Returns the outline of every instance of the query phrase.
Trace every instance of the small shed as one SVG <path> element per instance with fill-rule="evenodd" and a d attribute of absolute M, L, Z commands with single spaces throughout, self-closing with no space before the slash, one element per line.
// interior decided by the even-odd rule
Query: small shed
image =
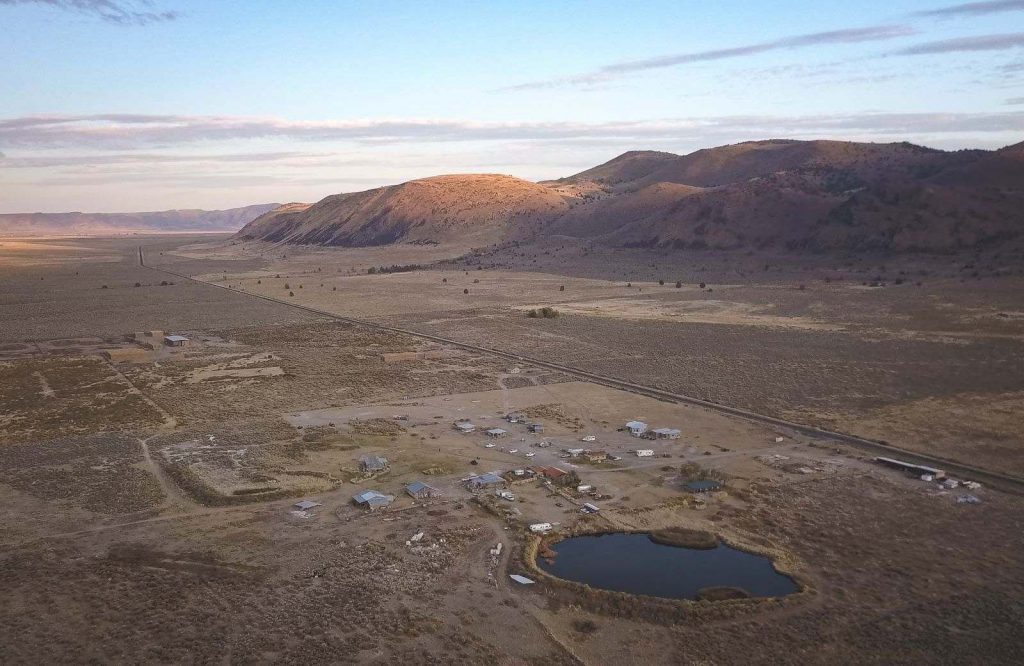
<path fill-rule="evenodd" d="M 674 440 L 680 438 L 680 430 L 671 428 L 660 428 L 653 430 L 654 439 L 667 439 Z"/>
<path fill-rule="evenodd" d="M 643 435 L 648 430 L 648 424 L 640 421 L 630 421 L 625 424 L 625 429 L 633 436 L 638 437 Z"/>
<path fill-rule="evenodd" d="M 303 501 L 296 502 L 293 506 L 297 509 L 303 511 L 309 510 L 323 505 L 321 503 L 309 500 L 301 500 Z"/>
<path fill-rule="evenodd" d="M 654 457 L 654 450 L 650 449 L 639 449 L 635 452 L 637 457 Z"/>
<path fill-rule="evenodd" d="M 378 472 L 389 469 L 389 462 L 386 457 L 375 455 L 365 455 L 360 457 L 359 461 L 360 469 L 363 473 Z"/>
<path fill-rule="evenodd" d="M 179 335 L 166 335 L 163 339 L 165 345 L 172 347 L 181 347 L 186 346 L 189 342 L 189 338 Z"/>
<path fill-rule="evenodd" d="M 395 497 L 378 492 L 374 490 L 366 490 L 353 496 L 353 500 L 356 504 L 373 509 L 390 505 L 394 501 Z"/>
<path fill-rule="evenodd" d="M 421 481 L 415 481 L 405 486 L 406 493 L 416 499 L 426 499 L 436 497 L 440 495 L 440 492 L 435 488 Z"/>
<path fill-rule="evenodd" d="M 486 435 L 493 438 L 497 438 L 505 436 L 507 433 L 507 431 L 501 428 L 491 428 L 486 431 Z"/>
<path fill-rule="evenodd" d="M 502 476 L 508 483 L 513 484 L 528 482 L 534 480 L 537 474 L 533 469 L 515 469 L 505 472 Z"/>
<path fill-rule="evenodd" d="M 459 432 L 466 434 L 474 432 L 476 428 L 473 424 L 467 421 L 455 422 L 454 427 Z"/>
<path fill-rule="evenodd" d="M 541 433 L 545 430 L 543 424 L 537 423 L 532 423 L 527 426 L 529 432 L 534 433 Z"/>

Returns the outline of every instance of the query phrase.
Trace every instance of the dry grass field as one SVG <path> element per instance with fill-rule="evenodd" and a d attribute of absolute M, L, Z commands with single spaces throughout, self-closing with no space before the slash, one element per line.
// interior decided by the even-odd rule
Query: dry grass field
<path fill-rule="evenodd" d="M 1024 446 L 1018 428 L 1024 390 L 1024 281 L 996 263 L 980 271 L 967 260 L 909 258 L 898 264 L 781 259 L 695 255 L 689 258 L 653 253 L 644 261 L 627 250 L 559 257 L 541 254 L 543 272 L 534 268 L 523 250 L 424 270 L 367 275 L 369 267 L 387 266 L 382 249 L 336 250 L 292 248 L 263 267 L 202 273 L 202 280 L 347 316 L 375 321 L 483 346 L 490 346 L 808 424 L 865 436 L 948 458 L 1024 473 Z M 215 244 L 205 250 L 219 259 L 270 253 L 265 245 Z M 557 319 L 528 318 L 528 310 L 547 306 L 559 311 Z M 201 256 L 198 245 L 188 255 Z"/>
<path fill-rule="evenodd" d="M 849 447 L 729 416 L 576 380 L 557 372 L 333 320 L 253 297 L 257 292 L 338 313 L 479 343 L 851 432 L 1020 473 L 1021 310 L 1011 277 L 963 283 L 950 276 L 884 288 L 806 278 L 803 291 L 786 275 L 759 283 L 724 273 L 676 286 L 672 276 L 620 281 L 585 264 L 559 272 L 446 264 L 425 270 L 367 275 L 366 268 L 411 263 L 414 253 L 392 261 L 380 249 L 317 251 L 147 238 L 147 263 L 199 277 L 231 291 L 139 267 L 135 239 L 79 239 L 7 249 L 0 270 L 4 286 L 0 336 L 0 580 L 0 663 L 27 663 L 679 664 L 832 663 L 1019 663 L 1024 656 L 1023 497 L 986 487 L 948 489 L 883 468 Z M 786 599 L 655 603 L 547 580 L 521 561 L 534 522 L 551 522 L 557 533 L 682 528 L 706 530 L 773 559 L 803 590 Z M 461 481 L 474 473 L 557 465 L 595 488 L 591 494 L 532 481 L 513 484 L 514 502 L 467 489 Z M 123 362 L 108 362 L 101 353 L 126 346 L 124 334 L 151 328 L 188 335 L 188 347 Z M 638 440 L 619 428 L 630 419 L 682 430 L 679 440 Z M 695 473 L 725 480 L 725 491 L 697 498 L 682 487 Z M 372 512 L 352 504 L 352 495 L 368 488 L 397 497 L 392 505 Z M 415 501 L 403 488 L 414 479 L 430 483 L 441 495 Z M 385 455 L 389 468 L 371 475 L 358 469 L 361 455 Z M 502 419 L 518 411 L 546 426 L 541 434 Z M 566 453 L 573 448 L 602 449 L 614 458 L 595 462 Z M 561 312 L 556 318 L 529 318 L 526 311 L 547 305 Z M 528 573 L 539 581 L 528 588 L 509 581 L 508 573 Z M 479 429 L 467 435 L 452 427 L 467 418 Z M 500 426 L 509 432 L 492 440 L 480 431 Z M 598 515 L 580 513 L 583 501 L 601 505 Z M 300 498 L 320 503 L 307 511 L 292 506 Z"/>

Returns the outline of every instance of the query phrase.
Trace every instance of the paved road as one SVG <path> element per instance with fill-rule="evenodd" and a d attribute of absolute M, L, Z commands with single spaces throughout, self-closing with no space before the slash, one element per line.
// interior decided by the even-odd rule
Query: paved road
<path fill-rule="evenodd" d="M 184 274 L 146 264 L 144 250 L 140 244 L 138 251 L 140 266 L 212 287 L 229 290 L 240 295 L 275 303 L 350 324 L 377 330 L 403 334 L 474 352 L 548 369 L 599 384 L 670 402 L 698 406 L 761 424 L 852 447 L 870 454 L 895 457 L 915 463 L 941 468 L 953 474 L 975 480 L 1008 492 L 1024 495 L 1024 478 L 996 471 L 979 468 L 936 456 L 911 451 L 869 439 L 785 420 L 747 410 L 593 373 L 568 366 L 493 348 L 470 344 L 418 331 L 385 325 L 348 317 L 275 298 L 243 291 L 226 286 L 203 281 Z"/>

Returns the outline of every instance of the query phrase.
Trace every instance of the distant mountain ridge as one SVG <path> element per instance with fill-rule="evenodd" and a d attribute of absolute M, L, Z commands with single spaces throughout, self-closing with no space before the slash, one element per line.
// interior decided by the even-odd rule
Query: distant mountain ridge
<path fill-rule="evenodd" d="M 276 208 L 279 204 L 269 203 L 222 210 L 205 210 L 193 209 L 130 213 L 83 213 L 79 212 L 59 213 L 0 214 L 0 235 L 39 235 L 72 234 L 90 235 L 137 232 L 234 232 L 265 213 Z"/>
<path fill-rule="evenodd" d="M 995 151 L 973 150 L 947 152 L 905 143 L 880 144 L 834 141 L 769 140 L 740 143 L 681 155 L 652 151 L 631 151 L 571 177 L 537 183 L 499 175 L 438 176 L 358 193 L 334 195 L 307 207 L 271 211 L 239 231 L 238 238 L 297 244 L 353 246 L 460 241 L 479 247 L 516 240 L 538 241 L 559 235 L 582 238 L 610 246 L 810 252 L 878 251 L 943 253 L 988 247 L 1024 249 L 1024 143 Z"/>

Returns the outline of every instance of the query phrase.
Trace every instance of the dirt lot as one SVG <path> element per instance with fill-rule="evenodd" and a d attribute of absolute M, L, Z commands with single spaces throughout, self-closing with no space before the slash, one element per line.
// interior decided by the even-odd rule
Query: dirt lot
<path fill-rule="evenodd" d="M 43 251 L 0 268 L 17 288 L 5 297 L 23 309 L 0 320 L 0 503 L 1 662 L 545 664 L 840 663 L 1020 663 L 1024 656 L 1023 498 L 985 487 L 948 489 L 883 468 L 848 448 L 696 408 L 572 380 L 555 372 L 308 315 L 246 294 L 200 285 L 158 285 L 166 276 L 136 267 L 133 241 L 93 239 Z M 558 361 L 943 451 L 960 441 L 965 459 L 1016 468 L 1019 454 L 1019 330 L 1010 294 L 975 284 L 972 295 L 931 287 L 869 288 L 820 282 L 801 290 L 781 283 L 705 288 L 530 272 L 466 268 L 365 275 L 366 266 L 391 265 L 377 251 L 242 254 L 228 243 L 171 254 L 186 239 L 154 240 L 147 257 L 220 283 L 277 293 L 287 280 L 296 301 L 442 333 Z M 788 599 L 679 603 L 666 615 L 645 599 L 624 600 L 544 579 L 527 588 L 510 582 L 507 573 L 530 573 L 520 560 L 535 522 L 551 522 L 559 533 L 680 527 L 706 530 L 773 558 L 804 590 Z M 98 355 L 128 332 L 151 328 L 185 333 L 188 347 L 113 364 Z M 462 483 L 470 475 L 559 467 L 580 483 L 511 482 L 512 501 Z M 167 298 L 153 303 L 143 287 L 123 286 L 115 299 L 78 284 L 144 278 Z M 678 440 L 637 439 L 619 428 L 632 419 L 682 431 Z M 396 497 L 390 506 L 372 512 L 352 504 L 352 495 L 368 488 Z M 696 477 L 723 480 L 724 491 L 695 497 L 683 485 Z M 440 496 L 416 501 L 403 491 L 415 479 L 431 484 Z M 388 458 L 387 469 L 367 474 L 358 461 L 369 453 Z M 528 318 L 524 310 L 548 304 L 565 311 L 555 319 Z M 502 418 L 517 411 L 545 427 L 540 434 Z M 612 458 L 592 461 L 569 449 L 604 450 Z M 103 260 L 66 262 L 68 252 L 95 255 Z M 469 435 L 455 430 L 459 418 L 477 426 Z M 584 501 L 601 506 L 598 515 L 580 512 Z M 307 511 L 293 506 L 301 498 L 320 503 Z"/>

